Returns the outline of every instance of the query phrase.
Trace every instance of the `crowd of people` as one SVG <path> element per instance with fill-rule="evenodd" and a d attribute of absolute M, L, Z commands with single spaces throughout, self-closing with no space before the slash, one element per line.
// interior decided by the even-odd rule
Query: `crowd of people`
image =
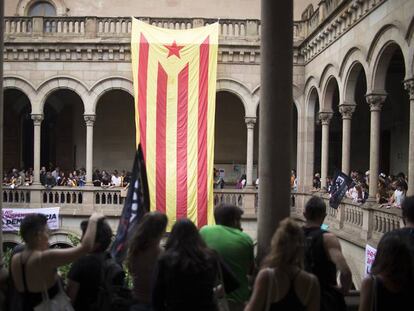
<path fill-rule="evenodd" d="M 408 181 L 406 175 L 401 172 L 396 175 L 388 175 L 381 173 L 378 177 L 378 185 L 377 189 L 376 200 L 380 208 L 389 208 L 393 207 L 397 208 L 401 208 L 401 204 L 405 197 L 408 189 Z M 355 203 L 363 203 L 368 199 L 369 191 L 369 171 L 363 173 L 354 169 L 349 176 L 353 180 L 351 185 L 346 193 L 346 197 L 350 199 Z M 315 173 L 313 180 L 313 190 L 316 191 L 320 190 L 322 185 L 321 178 L 319 173 Z M 327 177 L 326 185 L 328 186 L 325 189 L 329 192 L 335 181 L 331 177 Z"/>
<path fill-rule="evenodd" d="M 58 167 L 50 168 L 43 166 L 40 170 L 40 183 L 47 188 L 51 188 L 56 186 L 77 187 L 81 187 L 86 185 L 86 172 L 85 168 L 76 169 L 69 172 L 65 172 Z M 120 174 L 116 169 L 111 173 L 105 170 L 96 169 L 92 176 L 93 186 L 106 188 L 113 187 L 127 187 L 129 184 L 131 176 L 130 172 L 123 170 Z M 6 172 L 3 177 L 3 186 L 13 189 L 23 186 L 29 186 L 33 184 L 33 168 L 19 170 L 14 167 L 10 172 Z"/>
<path fill-rule="evenodd" d="M 15 249 L 10 261 L 9 311 L 36 310 L 45 304 L 45 295 L 61 304 L 72 306 L 77 311 L 81 310 L 182 311 L 188 310 L 211 311 L 248 311 L 301 310 L 316 311 L 347 310 L 344 297 L 352 287 L 352 274 L 344 256 L 338 238 L 333 234 L 320 228 L 326 216 L 326 205 L 320 197 L 312 197 L 306 204 L 304 212 L 305 222 L 302 227 L 293 219 L 287 218 L 281 222 L 273 236 L 267 257 L 263 260 L 258 269 L 254 255 L 254 245 L 252 239 L 241 229 L 242 210 L 236 206 L 223 204 L 216 207 L 214 213 L 216 224 L 203 227 L 199 230 L 189 219 L 177 220 L 163 245 L 162 240 L 165 234 L 168 221 L 167 216 L 158 212 L 150 212 L 144 215 L 129 241 L 126 262 L 132 280 L 131 297 L 122 309 L 112 307 L 110 299 L 102 307 L 102 297 L 111 297 L 111 289 L 102 294 L 103 282 L 108 280 L 107 267 L 116 265 L 122 273 L 122 267 L 115 262 L 108 252 L 112 238 L 112 229 L 101 214 L 93 214 L 88 220 L 81 223 L 83 235 L 79 246 L 63 249 L 50 249 L 48 242 L 50 232 L 44 214 L 27 215 L 21 224 L 20 232 L 25 244 Z M 374 302 L 377 310 L 401 310 L 411 302 L 410 296 L 414 282 L 414 197 L 407 197 L 402 204 L 403 216 L 406 227 L 386 234 L 381 239 L 371 273 L 362 283 L 360 311 L 370 311 Z M 56 268 L 72 262 L 66 285 L 62 284 Z M 125 273 L 110 281 L 117 286 L 125 286 Z"/>

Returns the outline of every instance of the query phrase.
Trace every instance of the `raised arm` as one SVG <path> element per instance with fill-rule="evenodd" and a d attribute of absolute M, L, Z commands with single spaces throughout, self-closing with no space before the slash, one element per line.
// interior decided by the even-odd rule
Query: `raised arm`
<path fill-rule="evenodd" d="M 341 247 L 339 241 L 337 237 L 331 233 L 327 233 L 323 235 L 324 240 L 324 244 L 325 250 L 331 260 L 336 266 L 337 269 L 340 273 L 340 285 L 339 289 L 343 294 L 347 294 L 351 287 L 352 281 L 352 274 L 350 269 L 342 253 Z"/>
<path fill-rule="evenodd" d="M 41 260 L 43 265 L 46 267 L 55 268 L 72 262 L 83 255 L 89 252 L 93 249 L 96 232 L 97 223 L 99 219 L 103 218 L 102 214 L 95 213 L 90 216 L 88 223 L 88 226 L 84 236 L 81 242 L 78 246 L 70 248 L 64 249 L 51 249 L 43 252 Z"/>

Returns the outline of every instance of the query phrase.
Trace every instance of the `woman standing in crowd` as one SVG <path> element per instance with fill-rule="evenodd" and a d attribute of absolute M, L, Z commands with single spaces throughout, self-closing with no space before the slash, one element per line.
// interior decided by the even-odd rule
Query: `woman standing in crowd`
<path fill-rule="evenodd" d="M 359 311 L 408 310 L 412 304 L 412 300 L 411 296 L 414 289 L 414 260 L 408 246 L 407 242 L 399 236 L 397 232 L 392 232 L 383 236 L 378 246 L 376 256 L 371 271 L 371 275 L 363 280 L 361 287 Z"/>
<path fill-rule="evenodd" d="M 49 249 L 49 230 L 46 216 L 42 214 L 30 214 L 23 219 L 20 228 L 20 232 L 23 240 L 26 246 L 23 251 L 12 258 L 11 265 L 11 272 L 13 281 L 18 292 L 22 294 L 24 311 L 31 311 L 42 302 L 43 293 L 46 289 L 50 299 L 59 294 L 61 289 L 60 282 L 57 272 L 57 267 L 70 263 L 90 251 L 93 246 L 96 230 L 97 221 L 103 216 L 99 214 L 93 214 L 89 219 L 89 225 L 81 244 L 73 248 L 61 249 Z"/>
<path fill-rule="evenodd" d="M 287 218 L 281 222 L 272 239 L 270 253 L 265 260 L 264 268 L 261 269 L 256 280 L 252 296 L 245 310 L 246 311 L 298 311 L 302 310 L 313 311 L 318 311 L 320 306 L 320 292 L 318 280 L 314 275 L 308 273 L 303 270 L 304 250 L 304 238 L 302 229 L 296 224 L 294 220 Z"/>
<path fill-rule="evenodd" d="M 131 311 L 148 311 L 152 310 L 151 306 L 152 286 L 152 282 L 155 266 L 158 258 L 162 251 L 160 246 L 160 242 L 166 228 L 168 220 L 166 215 L 158 212 L 152 212 L 144 215 L 135 232 L 130 243 L 127 258 L 127 264 L 133 280 L 133 295 L 136 302 L 131 308 Z"/>
<path fill-rule="evenodd" d="M 200 236 L 196 227 L 189 219 L 183 219 L 177 221 L 172 230 L 166 245 L 166 251 L 160 258 L 158 262 L 157 272 L 153 294 L 153 307 L 154 311 L 183 311 L 187 310 L 208 311 L 216 311 L 217 307 L 214 298 L 213 289 L 216 283 L 218 272 L 218 260 L 214 253 L 207 247 Z"/>

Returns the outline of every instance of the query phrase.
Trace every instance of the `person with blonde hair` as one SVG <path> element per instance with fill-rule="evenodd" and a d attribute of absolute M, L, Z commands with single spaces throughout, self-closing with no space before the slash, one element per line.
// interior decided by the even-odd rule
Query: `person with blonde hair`
<path fill-rule="evenodd" d="M 256 280 L 252 296 L 244 311 L 270 311 L 279 310 L 298 311 L 302 310 L 311 311 L 319 311 L 320 301 L 320 293 L 319 282 L 315 276 L 303 270 L 304 252 L 304 235 L 302 230 L 296 222 L 290 218 L 286 218 L 281 222 L 272 239 L 270 252 L 264 262 L 263 268 L 260 271 Z"/>

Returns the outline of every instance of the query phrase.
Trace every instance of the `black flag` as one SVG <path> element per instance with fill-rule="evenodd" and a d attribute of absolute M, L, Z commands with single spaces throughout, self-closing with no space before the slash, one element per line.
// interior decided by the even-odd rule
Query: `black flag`
<path fill-rule="evenodd" d="M 338 172 L 333 180 L 333 184 L 331 186 L 329 193 L 330 193 L 330 197 L 329 204 L 332 208 L 337 209 L 341 201 L 349 188 L 353 183 L 352 179 L 348 176 L 342 172 Z"/>
<path fill-rule="evenodd" d="M 120 218 L 116 236 L 111 248 L 111 255 L 120 265 L 126 256 L 128 238 L 133 231 L 136 225 L 145 213 L 149 211 L 150 203 L 146 171 L 141 145 L 139 145 L 135 156 L 132 174 L 128 192 Z"/>

